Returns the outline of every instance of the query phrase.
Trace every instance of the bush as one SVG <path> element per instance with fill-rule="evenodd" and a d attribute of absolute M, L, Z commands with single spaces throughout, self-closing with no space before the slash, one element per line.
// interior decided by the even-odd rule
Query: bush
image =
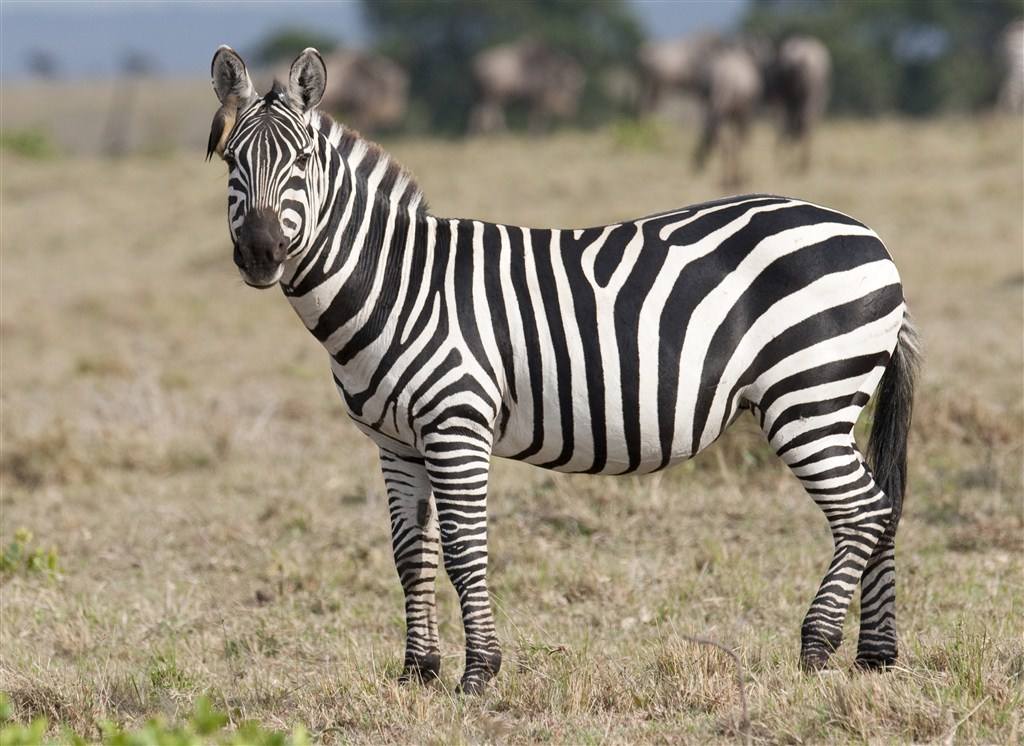
<path fill-rule="evenodd" d="M 337 40 L 332 36 L 317 31 L 300 28 L 286 28 L 272 34 L 260 43 L 254 54 L 254 58 L 257 63 L 264 65 L 272 65 L 284 62 L 290 63 L 298 54 L 308 47 L 314 47 L 324 55 L 330 54 L 337 46 Z"/>
<path fill-rule="evenodd" d="M 43 159 L 55 156 L 58 152 L 50 139 L 44 132 L 37 130 L 17 130 L 15 131 L 7 131 L 0 133 L 0 148 L 26 158 Z"/>

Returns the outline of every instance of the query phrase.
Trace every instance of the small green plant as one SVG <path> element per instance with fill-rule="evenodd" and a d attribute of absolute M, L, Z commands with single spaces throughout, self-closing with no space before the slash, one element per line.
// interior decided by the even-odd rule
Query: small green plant
<path fill-rule="evenodd" d="M 46 550 L 33 545 L 33 535 L 28 529 L 21 527 L 15 533 L 14 539 L 5 547 L 0 555 L 0 575 L 12 575 L 18 573 L 44 573 L 53 579 L 59 574 L 58 558 L 56 549 L 52 547 Z"/>
<path fill-rule="evenodd" d="M 264 728 L 255 722 L 244 722 L 234 732 L 224 729 L 230 718 L 224 713 L 215 709 L 207 698 L 201 697 L 195 701 L 193 713 L 184 723 L 171 726 L 161 718 L 152 719 L 139 729 L 126 729 L 107 720 L 100 725 L 102 736 L 99 742 L 105 746 L 204 746 L 210 744 L 221 746 L 308 746 L 310 742 L 307 732 L 302 726 L 296 726 L 290 734 Z M 29 726 L 13 722 L 10 702 L 5 695 L 0 694 L 0 746 L 41 746 L 56 739 L 45 739 L 49 723 L 45 718 L 36 718 Z M 66 731 L 57 740 L 78 745 L 92 743 L 74 732 Z"/>
<path fill-rule="evenodd" d="M 130 375 L 131 371 L 130 367 L 116 355 L 103 351 L 81 356 L 77 360 L 75 366 L 76 373 L 83 376 L 108 377 L 124 377 Z"/>
<path fill-rule="evenodd" d="M 44 132 L 37 130 L 15 130 L 0 132 L 0 148 L 26 158 L 43 159 L 54 157 L 57 152 L 52 142 Z"/>
<path fill-rule="evenodd" d="M 47 720 L 42 717 L 37 718 L 27 725 L 18 724 L 12 720 L 12 707 L 6 694 L 0 692 L 0 746 L 35 746 L 44 742 L 43 738 L 48 726 Z"/>
<path fill-rule="evenodd" d="M 663 149 L 663 133 L 657 122 L 649 119 L 621 119 L 611 124 L 611 135 L 616 147 L 626 150 L 649 151 L 655 151 Z"/>
<path fill-rule="evenodd" d="M 194 683 L 193 678 L 177 664 L 176 656 L 173 651 L 155 655 L 151 660 L 148 667 L 148 675 L 151 685 L 157 690 L 183 690 L 191 688 Z"/>

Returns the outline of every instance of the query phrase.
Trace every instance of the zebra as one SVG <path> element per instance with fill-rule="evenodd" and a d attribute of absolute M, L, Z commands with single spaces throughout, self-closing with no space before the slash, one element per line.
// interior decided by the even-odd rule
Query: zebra
<path fill-rule="evenodd" d="M 842 625 L 858 583 L 863 590 L 857 664 L 868 669 L 885 669 L 897 661 L 894 546 L 906 486 L 907 440 L 918 356 L 915 333 L 894 263 L 875 232 L 842 213 L 801 200 L 764 194 L 736 196 L 595 228 L 553 230 L 434 216 L 412 176 L 377 146 L 316 110 L 327 73 L 318 51 L 306 48 L 292 64 L 287 81 L 257 95 L 241 56 L 223 45 L 212 58 L 211 77 L 218 100 L 234 114 L 215 118 L 209 146 L 228 166 L 228 216 L 235 261 L 244 283 L 259 288 L 279 286 L 301 320 L 327 351 L 334 381 L 352 422 L 378 445 L 391 523 L 395 566 L 405 593 L 406 643 L 401 681 L 437 679 L 440 662 L 434 587 L 441 559 L 460 600 L 465 637 L 465 666 L 459 690 L 480 693 L 501 668 L 501 653 L 488 592 L 487 491 L 489 464 L 496 455 L 563 472 L 616 475 L 652 472 L 690 458 L 710 445 L 746 409 L 753 414 L 768 440 L 828 519 L 835 544 L 833 558 L 802 624 L 800 663 L 808 671 L 823 669 L 842 639 Z M 854 425 L 875 389 L 879 390 L 866 460 L 854 440 Z"/>

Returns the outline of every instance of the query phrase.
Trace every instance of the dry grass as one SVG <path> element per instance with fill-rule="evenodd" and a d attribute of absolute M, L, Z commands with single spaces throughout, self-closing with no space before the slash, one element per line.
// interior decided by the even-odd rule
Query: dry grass
<path fill-rule="evenodd" d="M 852 671 L 854 624 L 832 673 L 809 677 L 796 670 L 799 623 L 830 554 L 824 519 L 748 427 L 740 426 L 697 461 L 645 480 L 565 477 L 502 461 L 493 469 L 492 577 L 506 664 L 493 689 L 478 700 L 456 697 L 445 688 L 398 688 L 403 621 L 374 449 L 345 422 L 321 351 L 276 292 L 259 294 L 241 285 L 232 267 L 225 226 L 223 167 L 204 165 L 198 152 L 165 159 L 23 161 L 4 153 L 2 167 L 2 544 L 27 527 L 40 548 L 57 548 L 59 575 L 13 570 L 0 578 L 0 691 L 9 693 L 19 719 L 42 713 L 93 737 L 102 718 L 134 724 L 157 712 L 180 717 L 202 693 L 238 721 L 253 717 L 274 728 L 304 722 L 318 740 L 351 742 L 700 742 L 743 738 L 734 663 L 723 652 L 693 645 L 687 636 L 705 636 L 729 646 L 744 664 L 753 740 L 779 742 L 947 741 L 1021 742 L 1024 677 L 1022 554 L 1022 158 L 1020 124 L 991 122 L 832 124 L 821 135 L 817 168 L 809 177 L 781 174 L 773 166 L 768 131 L 758 131 L 750 188 L 798 195 L 848 211 L 879 230 L 895 254 L 928 349 L 912 444 L 912 478 L 899 549 L 904 656 L 899 671 L 867 676 Z M 392 150 L 416 172 L 436 212 L 535 224 L 586 225 L 650 212 L 718 195 L 713 176 L 688 173 L 689 136 L 665 130 L 639 150 L 612 133 L 446 143 L 402 140 Z M 461 631 L 455 598 L 441 583 L 444 685 L 453 685 L 461 662 Z"/>

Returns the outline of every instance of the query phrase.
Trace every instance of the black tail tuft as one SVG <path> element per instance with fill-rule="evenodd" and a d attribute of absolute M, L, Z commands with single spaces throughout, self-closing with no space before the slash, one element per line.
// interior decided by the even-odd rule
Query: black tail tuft
<path fill-rule="evenodd" d="M 893 508 L 892 519 L 889 530 L 894 533 L 900 519 L 907 482 L 907 441 L 912 418 L 914 388 L 920 360 L 918 336 L 909 316 L 905 316 L 896 348 L 879 385 L 876 407 L 868 447 L 868 453 L 876 484 L 892 500 Z"/>

